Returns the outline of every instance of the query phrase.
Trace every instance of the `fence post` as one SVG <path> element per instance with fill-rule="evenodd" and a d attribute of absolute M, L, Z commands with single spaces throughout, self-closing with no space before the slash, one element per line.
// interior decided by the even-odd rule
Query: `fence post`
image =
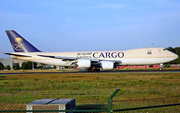
<path fill-rule="evenodd" d="M 112 113 L 113 112 L 112 109 L 112 99 L 120 90 L 121 89 L 116 89 L 115 93 L 114 91 L 112 95 L 111 93 L 111 95 L 108 99 L 108 113 Z"/>

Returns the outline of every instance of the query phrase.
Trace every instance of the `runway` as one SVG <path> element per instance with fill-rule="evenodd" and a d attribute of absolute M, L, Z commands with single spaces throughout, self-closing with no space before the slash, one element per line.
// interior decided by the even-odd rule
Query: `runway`
<path fill-rule="evenodd" d="M 11 73 L 0 73 L 0 75 L 20 75 L 35 74 L 72 74 L 72 73 L 76 74 L 80 73 L 84 74 L 88 73 L 86 74 L 101 73 L 180 73 L 180 69 L 178 70 L 161 70 L 163 71 L 155 70 L 112 70 L 114 71 L 105 70 L 98 72 L 90 72 L 80 71 L 76 72 L 78 71 L 74 72 L 25 72 Z"/>

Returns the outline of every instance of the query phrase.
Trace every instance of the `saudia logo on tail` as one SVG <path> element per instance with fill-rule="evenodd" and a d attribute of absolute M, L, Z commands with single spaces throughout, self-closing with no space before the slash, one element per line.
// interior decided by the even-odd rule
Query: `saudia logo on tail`
<path fill-rule="evenodd" d="M 24 40 L 23 39 L 18 37 L 19 38 L 16 38 L 12 44 L 14 49 L 18 51 L 22 50 L 22 47 L 20 46 L 24 45 L 20 43 Z"/>

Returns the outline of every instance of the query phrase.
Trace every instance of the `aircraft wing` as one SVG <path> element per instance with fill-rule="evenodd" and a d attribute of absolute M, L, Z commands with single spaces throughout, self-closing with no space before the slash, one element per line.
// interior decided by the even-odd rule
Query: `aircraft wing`
<path fill-rule="evenodd" d="M 58 56 L 44 55 L 40 54 L 42 55 L 38 55 L 38 56 L 48 58 L 61 59 L 63 60 L 61 61 L 70 61 L 71 63 L 76 64 L 78 62 L 78 58 L 74 57 L 68 57 Z M 116 65 L 120 65 L 122 62 L 123 61 L 115 60 L 109 60 L 95 59 L 88 59 L 92 61 L 90 62 L 94 65 L 101 65 L 101 63 L 105 61 L 106 62 L 112 62 Z"/>
<path fill-rule="evenodd" d="M 52 58 L 59 59 L 63 59 L 63 61 L 72 60 L 77 60 L 77 58 L 75 57 L 67 57 L 55 56 L 43 55 L 37 55 L 41 57 Z"/>

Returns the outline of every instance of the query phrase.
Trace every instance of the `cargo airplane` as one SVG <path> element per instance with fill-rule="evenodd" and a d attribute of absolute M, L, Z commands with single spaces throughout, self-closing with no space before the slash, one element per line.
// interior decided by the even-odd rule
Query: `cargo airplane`
<path fill-rule="evenodd" d="M 87 71 L 100 71 L 100 68 L 105 69 L 103 70 L 112 69 L 116 67 L 116 66 L 123 65 L 146 65 L 157 64 L 161 64 L 172 61 L 178 58 L 178 55 L 175 54 L 171 52 L 164 48 L 159 47 L 134 49 L 122 51 L 96 51 L 76 52 L 44 52 L 39 50 L 31 44 L 21 36 L 13 30 L 7 30 L 6 32 L 12 46 L 15 52 L 11 53 L 6 53 L 4 54 L 11 55 L 12 58 L 41 63 L 58 66 L 78 66 L 79 68 L 83 68 Z"/>

